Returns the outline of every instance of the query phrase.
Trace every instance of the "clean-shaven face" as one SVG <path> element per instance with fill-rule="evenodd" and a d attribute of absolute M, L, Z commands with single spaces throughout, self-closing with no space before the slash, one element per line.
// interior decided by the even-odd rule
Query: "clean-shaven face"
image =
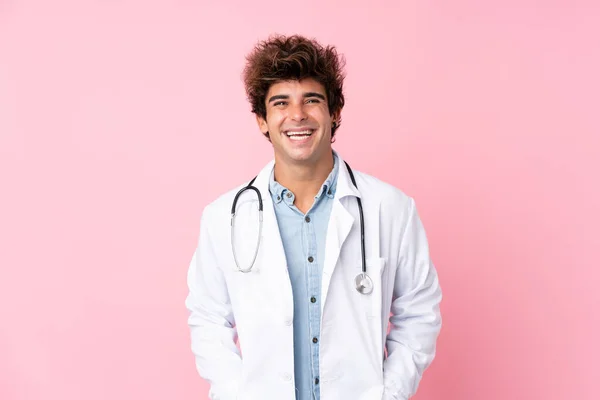
<path fill-rule="evenodd" d="M 266 97 L 266 120 L 260 117 L 256 117 L 260 128 L 263 133 L 269 132 L 269 136 L 274 148 L 276 160 L 290 164 L 316 164 L 322 156 L 331 151 L 331 129 L 335 116 L 330 115 L 324 86 L 312 78 L 308 78 L 301 81 L 296 80 L 277 82 L 270 87 Z"/>

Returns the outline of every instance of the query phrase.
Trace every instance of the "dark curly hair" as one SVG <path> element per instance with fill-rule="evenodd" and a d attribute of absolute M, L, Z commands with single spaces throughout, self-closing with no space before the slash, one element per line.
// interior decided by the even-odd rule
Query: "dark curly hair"
<path fill-rule="evenodd" d="M 325 87 L 330 115 L 342 110 L 344 103 L 343 85 L 345 60 L 343 56 L 338 54 L 334 46 L 324 47 L 315 40 L 298 35 L 286 36 L 274 35 L 256 45 L 251 53 L 246 56 L 247 63 L 244 69 L 243 78 L 247 96 L 252 108 L 252 112 L 266 119 L 266 95 L 271 85 L 279 81 L 292 80 L 300 80 L 306 78 L 313 78 Z M 332 129 L 332 140 L 340 124 L 339 119 Z"/>

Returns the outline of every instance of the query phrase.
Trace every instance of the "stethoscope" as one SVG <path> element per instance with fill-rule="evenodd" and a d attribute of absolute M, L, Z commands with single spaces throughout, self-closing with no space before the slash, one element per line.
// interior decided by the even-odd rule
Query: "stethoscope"
<path fill-rule="evenodd" d="M 262 197 L 258 188 L 252 185 L 257 177 L 254 177 L 249 184 L 238 191 L 233 201 L 231 212 L 231 243 L 234 259 L 238 270 L 243 273 L 247 273 L 251 271 L 255 263 L 260 245 L 260 240 L 262 232 L 263 218 L 263 206 Z M 259 231 L 254 254 L 250 266 L 245 269 L 240 267 L 235 249 L 234 240 L 234 229 L 237 200 L 246 190 L 252 190 L 256 192 L 258 198 L 259 220 Z M 361 247 L 362 269 L 355 279 L 356 290 L 360 293 L 365 295 L 370 294 L 373 290 L 373 283 L 366 271 L 365 244 L 364 225 L 364 216 L 362 207 L 361 198 L 357 197 L 360 219 Z M 345 163 L 353 184 L 358 189 L 352 170 L 346 161 Z"/>

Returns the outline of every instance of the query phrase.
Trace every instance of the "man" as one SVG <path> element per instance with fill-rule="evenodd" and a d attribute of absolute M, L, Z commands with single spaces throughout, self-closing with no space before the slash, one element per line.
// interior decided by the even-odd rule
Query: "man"
<path fill-rule="evenodd" d="M 409 399 L 416 391 L 424 371 L 433 360 L 441 324 L 440 310 L 441 292 L 435 268 L 429 258 L 428 243 L 413 200 L 398 189 L 371 176 L 353 170 L 331 146 L 340 124 L 344 103 L 342 62 L 335 49 L 299 36 L 275 37 L 259 43 L 248 57 L 244 77 L 247 93 L 260 130 L 274 147 L 274 159 L 252 180 L 219 197 L 203 210 L 199 242 L 189 268 L 187 304 L 192 347 L 198 371 L 210 384 L 210 399 L 334 400 Z M 263 208 L 262 221 L 258 214 L 259 192 Z M 236 218 L 230 223 L 233 204 Z M 361 242 L 361 228 L 364 232 L 364 247 Z"/>

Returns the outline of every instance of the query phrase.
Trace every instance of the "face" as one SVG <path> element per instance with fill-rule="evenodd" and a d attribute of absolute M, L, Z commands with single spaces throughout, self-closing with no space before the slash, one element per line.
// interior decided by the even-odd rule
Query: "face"
<path fill-rule="evenodd" d="M 257 116 L 258 125 L 263 133 L 269 132 L 269 136 L 274 148 L 276 162 L 291 164 L 317 164 L 322 157 L 331 152 L 331 131 L 332 123 L 337 120 L 337 115 L 330 115 L 325 89 L 323 85 L 313 79 L 305 79 L 301 81 L 284 81 L 273 84 L 268 91 L 266 98 L 266 119 Z"/>

